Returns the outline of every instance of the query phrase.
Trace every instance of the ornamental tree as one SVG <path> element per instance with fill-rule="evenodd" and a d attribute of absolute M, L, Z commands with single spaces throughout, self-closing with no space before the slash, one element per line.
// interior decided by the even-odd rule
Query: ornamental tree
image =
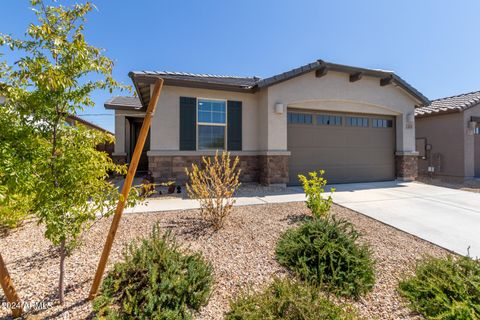
<path fill-rule="evenodd" d="M 0 124 L 7 123 L 9 118 L 13 119 L 13 132 L 9 133 L 0 130 L 0 186 L 0 202 L 6 207 L 15 203 L 15 197 L 28 199 L 28 211 L 34 214 L 45 227 L 45 237 L 50 240 L 59 253 L 59 301 L 64 303 L 65 273 L 65 259 L 79 243 L 83 232 L 100 217 L 111 214 L 120 195 L 117 189 L 108 179 L 110 173 L 125 173 L 125 167 L 114 164 L 107 154 L 96 150 L 96 145 L 113 140 L 108 134 L 78 126 L 69 126 L 66 121 L 66 116 L 95 105 L 90 96 L 94 90 L 111 90 L 123 87 L 112 78 L 113 61 L 103 55 L 103 51 L 87 43 L 84 36 L 85 16 L 95 7 L 89 2 L 67 6 L 56 6 L 41 0 L 30 0 L 38 21 L 29 25 L 24 39 L 16 39 L 8 35 L 0 34 L 0 48 L 15 51 L 20 57 L 11 67 L 5 62 L 0 65 L 0 95 L 6 98 L 0 109 Z M 137 197 L 130 197 L 130 205 Z M 22 168 L 15 174 L 14 167 Z"/>

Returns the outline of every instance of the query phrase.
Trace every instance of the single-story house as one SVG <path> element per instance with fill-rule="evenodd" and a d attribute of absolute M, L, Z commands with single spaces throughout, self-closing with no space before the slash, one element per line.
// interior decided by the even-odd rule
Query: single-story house
<path fill-rule="evenodd" d="M 184 168 L 217 150 L 227 150 L 240 158 L 241 180 L 266 184 L 298 184 L 298 174 L 321 169 L 325 170 L 328 181 L 332 183 L 376 181 L 397 179 L 411 180 L 417 176 L 417 153 L 415 147 L 415 108 L 430 104 L 428 99 L 393 72 L 340 65 L 320 60 L 268 78 L 225 76 L 171 72 L 138 71 L 130 72 L 138 97 L 114 97 L 105 103 L 106 109 L 115 109 L 115 130 L 116 140 L 114 156 L 118 161 L 129 162 L 156 77 L 162 77 L 165 82 L 138 170 L 150 171 L 156 179 L 173 179 L 185 183 Z"/>
<path fill-rule="evenodd" d="M 419 152 L 419 174 L 426 174 L 464 178 L 480 177 L 480 90 L 455 96 L 434 100 L 427 106 L 416 109 L 416 126 L 417 148 Z"/>

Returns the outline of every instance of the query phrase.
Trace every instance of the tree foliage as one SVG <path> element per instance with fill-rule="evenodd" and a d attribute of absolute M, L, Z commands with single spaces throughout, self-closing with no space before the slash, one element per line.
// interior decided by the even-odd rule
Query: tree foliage
<path fill-rule="evenodd" d="M 16 39 L 9 35 L 0 34 L 0 49 L 16 51 L 20 58 L 11 66 L 6 61 L 0 62 L 0 95 L 6 98 L 0 108 L 0 186 L 0 213 L 8 220 L 7 214 L 20 205 L 25 206 L 22 211 L 35 214 L 46 228 L 45 236 L 60 250 L 61 257 L 60 276 L 60 300 L 63 301 L 63 262 L 66 255 L 76 246 L 83 231 L 100 216 L 111 214 L 119 195 L 118 190 L 107 180 L 109 172 L 124 173 L 125 167 L 114 164 L 107 154 L 96 150 L 98 144 L 112 141 L 113 137 L 105 133 L 92 130 L 80 125 L 71 127 L 66 121 L 67 116 L 94 105 L 91 95 L 96 90 L 112 90 L 121 86 L 112 77 L 113 61 L 103 55 L 102 50 L 87 43 L 84 36 L 86 14 L 94 8 L 90 2 L 66 7 L 61 5 L 55 6 L 40 0 L 30 0 L 38 21 L 29 25 L 24 39 Z M 10 130 L 3 130 L 3 124 Z"/>

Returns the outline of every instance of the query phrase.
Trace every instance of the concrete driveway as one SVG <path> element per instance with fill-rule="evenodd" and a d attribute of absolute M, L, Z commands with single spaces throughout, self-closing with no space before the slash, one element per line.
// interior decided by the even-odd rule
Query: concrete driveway
<path fill-rule="evenodd" d="M 408 183 L 390 181 L 388 182 L 365 183 L 334 185 L 336 191 L 333 198 L 335 203 L 351 209 L 378 220 L 465 256 L 470 245 L 470 255 L 474 257 L 480 257 L 480 193 L 475 193 L 412 182 Z"/>

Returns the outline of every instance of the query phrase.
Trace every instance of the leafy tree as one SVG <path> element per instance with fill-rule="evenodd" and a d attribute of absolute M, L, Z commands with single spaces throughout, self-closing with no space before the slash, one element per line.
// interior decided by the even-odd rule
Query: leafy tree
<path fill-rule="evenodd" d="M 21 56 L 12 67 L 3 62 L 0 66 L 0 95 L 7 99 L 0 108 L 0 121 L 6 122 L 11 117 L 14 130 L 10 133 L 2 132 L 0 138 L 0 180 L 1 184 L 0 199 L 5 207 L 11 207 L 15 202 L 15 195 L 19 199 L 28 199 L 28 211 L 34 213 L 46 228 L 45 235 L 59 251 L 60 261 L 59 284 L 59 301 L 64 303 L 65 273 L 65 259 L 79 243 L 83 231 L 101 216 L 110 215 L 120 195 L 116 187 L 108 181 L 108 172 L 125 173 L 125 167 L 114 164 L 107 154 L 96 150 L 97 144 L 113 140 L 109 135 L 80 126 L 69 126 L 65 121 L 67 116 L 94 105 L 90 95 L 96 90 L 112 90 L 121 86 L 112 77 L 113 61 L 103 55 L 102 51 L 86 42 L 84 36 L 85 15 L 95 7 L 89 2 L 67 6 L 55 6 L 40 0 L 30 0 L 38 21 L 29 25 L 24 39 L 15 39 L 8 35 L 0 34 L 0 47 L 14 50 Z M 16 167 L 21 168 L 15 174 Z"/>

